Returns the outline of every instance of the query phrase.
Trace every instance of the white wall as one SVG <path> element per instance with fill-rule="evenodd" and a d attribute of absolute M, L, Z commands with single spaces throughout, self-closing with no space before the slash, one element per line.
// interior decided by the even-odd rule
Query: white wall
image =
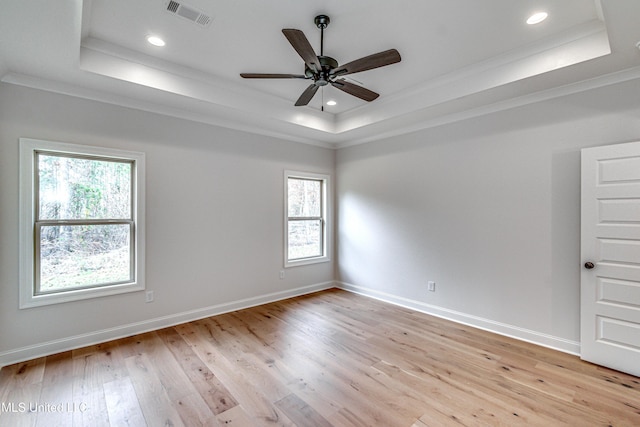
<path fill-rule="evenodd" d="M 338 237 L 338 279 L 346 288 L 460 321 L 575 353 L 579 351 L 580 193 L 580 148 L 640 140 L 640 82 L 633 81 L 389 139 L 339 150 L 337 157 Z M 427 280 L 436 281 L 436 292 L 427 292 Z"/>
<path fill-rule="evenodd" d="M 279 272 L 283 267 L 283 172 L 287 169 L 334 174 L 335 151 L 211 126 L 96 102 L 0 83 L 0 365 L 32 356 L 180 321 L 191 317 L 250 304 L 333 285 L 334 262 L 287 269 L 284 280 L 280 280 Z M 22 310 L 18 309 L 18 137 L 24 137 L 133 150 L 146 152 L 146 207 L 147 211 L 146 284 L 155 294 L 155 302 L 146 304 L 142 292 Z"/>
<path fill-rule="evenodd" d="M 338 249 L 337 278 L 347 288 L 454 319 L 574 352 L 579 350 L 579 152 L 584 147 L 640 140 L 640 83 L 634 81 L 342 150 L 334 151 L 0 83 L 0 364 L 162 325 L 219 310 L 230 309 L 330 285 L 334 278 L 334 262 L 288 269 L 284 281 L 278 277 L 282 264 L 283 169 L 328 173 L 337 178 L 338 220 Z M 18 141 L 19 136 L 142 151 L 147 154 L 147 287 L 155 292 L 156 302 L 145 305 L 142 292 L 23 310 L 18 310 Z M 437 282 L 437 292 L 426 292 L 427 279 Z"/>

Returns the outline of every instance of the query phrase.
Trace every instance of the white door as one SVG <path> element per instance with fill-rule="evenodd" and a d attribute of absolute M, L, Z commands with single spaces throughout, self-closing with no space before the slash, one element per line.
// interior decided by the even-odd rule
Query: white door
<path fill-rule="evenodd" d="M 581 359 L 635 375 L 640 377 L 640 142 L 582 149 L 581 254 L 582 263 L 581 284 Z"/>

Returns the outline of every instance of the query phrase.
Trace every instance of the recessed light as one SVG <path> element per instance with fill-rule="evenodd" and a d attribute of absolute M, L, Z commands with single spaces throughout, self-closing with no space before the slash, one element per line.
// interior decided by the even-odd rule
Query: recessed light
<path fill-rule="evenodd" d="M 147 41 L 151 44 L 158 47 L 162 47 L 166 44 L 164 40 L 157 36 L 154 36 L 152 35 L 147 37 Z"/>
<path fill-rule="evenodd" d="M 338 103 L 334 100 L 328 100 L 326 104 L 330 106 L 334 106 Z"/>
<path fill-rule="evenodd" d="M 526 23 L 530 25 L 534 25 L 540 23 L 545 20 L 548 16 L 548 13 L 544 12 L 537 12 L 532 15 L 527 19 Z"/>

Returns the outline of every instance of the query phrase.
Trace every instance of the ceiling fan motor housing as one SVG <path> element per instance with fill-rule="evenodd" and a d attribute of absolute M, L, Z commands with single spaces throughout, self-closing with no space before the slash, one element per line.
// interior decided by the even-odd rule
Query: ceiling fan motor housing
<path fill-rule="evenodd" d="M 326 56 L 317 56 L 321 66 L 321 72 L 315 73 L 307 66 L 305 66 L 305 75 L 309 78 L 313 78 L 316 85 L 320 86 L 324 86 L 330 83 L 330 71 L 338 67 L 338 62 L 334 58 Z"/>

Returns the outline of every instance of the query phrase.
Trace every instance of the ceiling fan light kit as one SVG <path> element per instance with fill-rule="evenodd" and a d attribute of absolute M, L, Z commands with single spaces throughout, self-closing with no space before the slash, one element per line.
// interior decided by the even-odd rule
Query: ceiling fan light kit
<path fill-rule="evenodd" d="M 313 81 L 296 101 L 295 106 L 303 106 L 309 103 L 319 88 L 330 85 L 344 92 L 361 99 L 370 102 L 378 98 L 379 94 L 363 87 L 347 81 L 339 77 L 393 64 L 401 61 L 400 55 L 396 49 L 392 49 L 367 56 L 340 66 L 334 58 L 324 55 L 324 31 L 330 23 L 330 18 L 326 15 L 317 15 L 314 20 L 315 25 L 321 30 L 321 43 L 320 56 L 316 54 L 303 32 L 296 29 L 282 29 L 283 34 L 305 63 L 305 74 L 277 74 L 255 73 L 241 73 L 240 76 L 244 78 L 254 78 L 281 79 L 285 78 L 308 79 Z"/>

